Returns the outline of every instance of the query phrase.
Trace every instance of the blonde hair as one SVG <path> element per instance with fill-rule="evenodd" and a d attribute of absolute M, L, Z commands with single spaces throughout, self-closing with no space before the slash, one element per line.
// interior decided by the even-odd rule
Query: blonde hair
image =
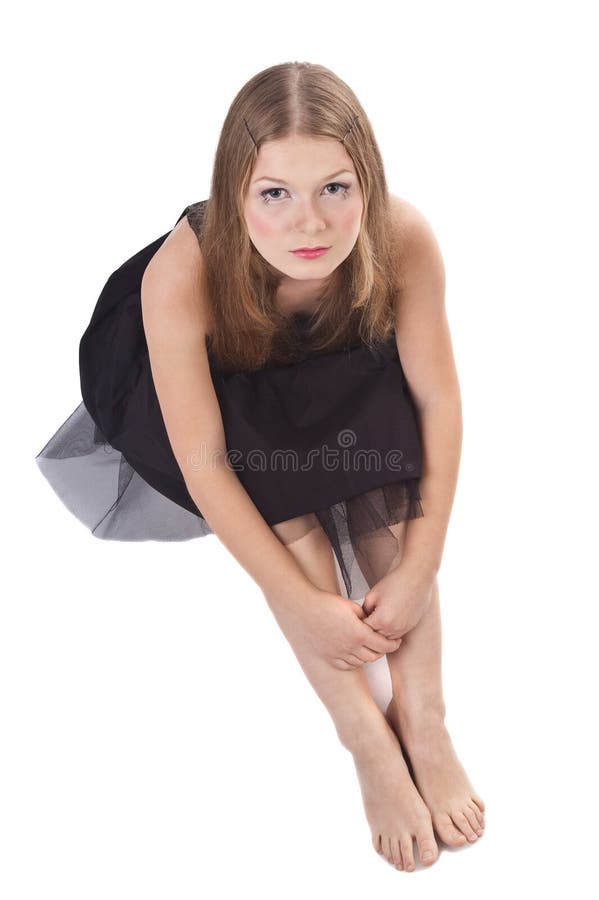
<path fill-rule="evenodd" d="M 202 246 L 212 322 L 208 346 L 214 361 L 223 371 L 258 369 L 268 364 L 292 362 L 298 353 L 292 322 L 276 309 L 275 298 L 280 273 L 253 247 L 245 225 L 243 207 L 260 144 L 294 135 L 330 137 L 342 141 L 355 167 L 364 203 L 360 232 L 350 255 L 333 271 L 323 291 L 310 333 L 313 352 L 332 352 L 350 345 L 356 338 L 372 346 L 389 338 L 394 322 L 394 299 L 400 284 L 400 253 L 394 242 L 383 162 L 372 129 L 360 102 L 347 84 L 326 67 L 305 62 L 288 62 L 270 67 L 252 77 L 235 96 L 224 121 L 215 156 L 210 195 L 202 221 Z"/>

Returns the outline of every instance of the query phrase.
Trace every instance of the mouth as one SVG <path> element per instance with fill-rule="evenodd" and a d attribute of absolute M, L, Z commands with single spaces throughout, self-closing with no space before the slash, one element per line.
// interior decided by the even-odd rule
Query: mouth
<path fill-rule="evenodd" d="M 322 255 L 330 249 L 330 247 L 309 247 L 299 248 L 295 250 L 289 251 L 296 255 L 301 256 L 309 258 Z"/>

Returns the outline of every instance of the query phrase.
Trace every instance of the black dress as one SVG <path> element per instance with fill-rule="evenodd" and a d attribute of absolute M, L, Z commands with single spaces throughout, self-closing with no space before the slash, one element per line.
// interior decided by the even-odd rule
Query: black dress
<path fill-rule="evenodd" d="M 399 545 L 388 525 L 423 515 L 419 485 L 422 461 L 421 442 L 414 406 L 393 337 L 376 351 L 361 342 L 336 353 L 311 353 L 307 337 L 308 312 L 294 315 L 300 341 L 306 340 L 304 356 L 297 363 L 265 367 L 255 372 L 222 373 L 209 358 L 211 375 L 221 412 L 230 464 L 266 522 L 271 526 L 307 513 L 315 514 L 330 540 L 349 598 L 362 597 L 373 580 L 372 552 L 392 558 Z M 141 281 L 146 266 L 167 237 L 169 231 L 123 263 L 107 280 L 78 347 L 82 401 L 35 458 L 40 470 L 67 508 L 100 539 L 127 541 L 150 540 L 169 541 L 186 540 L 214 533 L 190 496 L 170 444 L 153 383 L 141 312 Z M 185 216 L 200 240 L 202 214 L 207 200 L 187 206 L 176 223 Z"/>

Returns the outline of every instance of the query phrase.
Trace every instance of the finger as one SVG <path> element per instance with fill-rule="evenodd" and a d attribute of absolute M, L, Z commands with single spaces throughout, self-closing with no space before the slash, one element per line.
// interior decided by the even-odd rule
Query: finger
<path fill-rule="evenodd" d="M 364 638 L 364 645 L 375 652 L 380 653 L 384 653 L 393 652 L 397 647 L 397 642 L 384 636 L 380 633 L 372 630 L 371 633 Z"/>
<path fill-rule="evenodd" d="M 401 645 L 401 641 L 391 642 L 390 648 L 385 651 L 375 653 L 377 658 L 381 658 L 385 656 L 389 656 L 393 654 L 398 650 Z"/>
<path fill-rule="evenodd" d="M 334 667 L 343 670 L 348 670 L 352 668 L 345 660 L 338 658 L 333 658 Z"/>
<path fill-rule="evenodd" d="M 402 643 L 402 639 L 401 638 L 392 642 L 393 646 L 394 646 L 394 650 L 387 652 L 391 653 L 395 652 L 400 647 Z"/>
<path fill-rule="evenodd" d="M 373 618 L 369 617 L 361 621 L 361 624 L 369 628 L 373 631 L 383 636 L 387 636 L 391 633 L 391 629 L 388 627 L 384 627 L 379 621 Z"/>
<path fill-rule="evenodd" d="M 350 653 L 346 655 L 345 660 L 353 667 L 362 666 L 365 660 L 360 659 L 356 654 Z"/>
<path fill-rule="evenodd" d="M 391 640 L 396 640 L 402 637 L 403 633 L 396 629 L 392 631 L 379 629 L 376 629 L 378 633 Z"/>
<path fill-rule="evenodd" d="M 372 662 L 379 658 L 381 654 L 374 651 L 364 645 L 356 651 L 356 655 L 364 662 Z"/>
<path fill-rule="evenodd" d="M 373 632 L 386 638 L 393 641 L 401 639 L 407 634 L 408 629 L 395 628 L 394 630 L 386 630 L 384 629 L 374 628 L 373 629 L 371 625 Z"/>

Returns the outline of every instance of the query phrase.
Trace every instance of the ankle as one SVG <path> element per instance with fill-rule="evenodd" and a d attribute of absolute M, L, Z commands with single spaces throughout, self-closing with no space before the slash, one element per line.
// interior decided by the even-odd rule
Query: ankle
<path fill-rule="evenodd" d="M 422 697 L 416 698 L 398 697 L 394 694 L 393 703 L 400 722 L 406 729 L 417 729 L 419 732 L 428 729 L 432 731 L 436 728 L 444 727 L 446 708 L 443 699 L 438 697 L 432 697 L 427 699 Z"/>
<path fill-rule="evenodd" d="M 354 756 L 362 756 L 371 752 L 375 752 L 381 741 L 385 739 L 391 731 L 382 713 L 378 709 L 369 712 L 358 718 L 335 723 L 338 737 L 342 746 Z"/>

